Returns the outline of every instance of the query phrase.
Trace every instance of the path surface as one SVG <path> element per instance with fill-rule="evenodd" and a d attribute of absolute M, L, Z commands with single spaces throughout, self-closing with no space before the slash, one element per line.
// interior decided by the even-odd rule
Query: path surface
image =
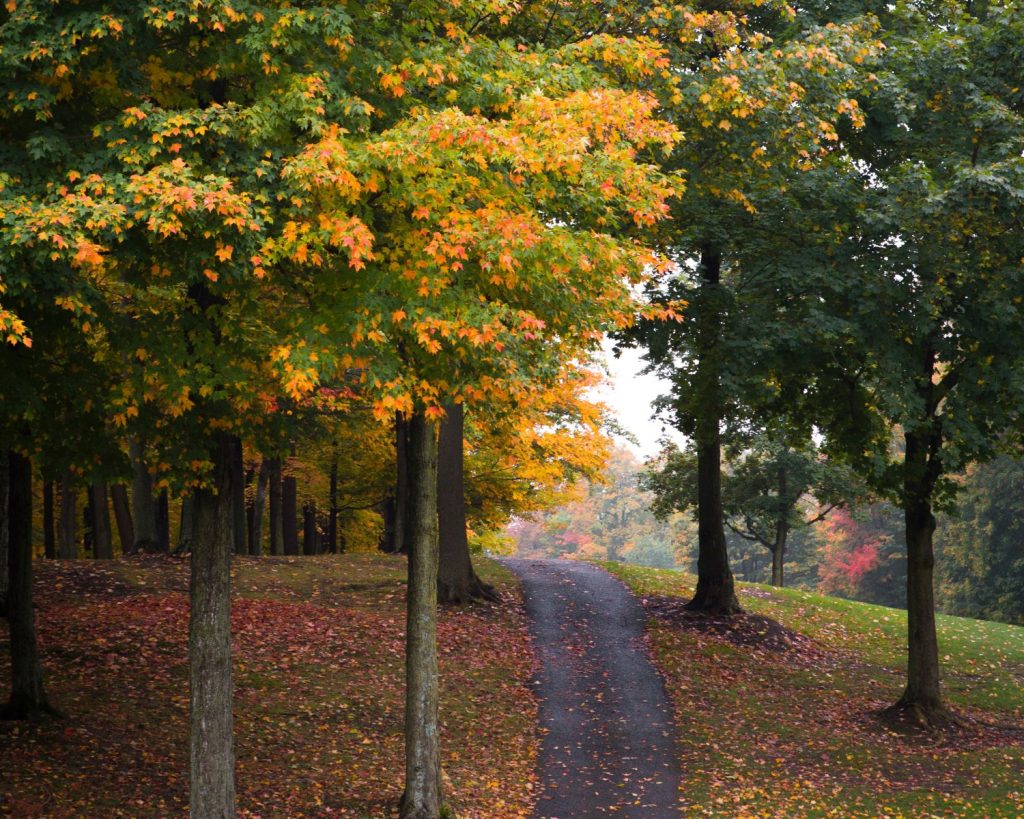
<path fill-rule="evenodd" d="M 521 578 L 540 665 L 535 687 L 541 701 L 541 725 L 545 729 L 540 760 L 541 789 L 536 814 L 540 819 L 584 819 L 606 815 L 639 819 L 678 818 L 678 786 L 680 778 L 671 709 L 660 676 L 650 662 L 644 636 L 645 615 L 638 601 L 620 582 L 594 565 L 564 560 L 509 559 L 504 562 Z"/>

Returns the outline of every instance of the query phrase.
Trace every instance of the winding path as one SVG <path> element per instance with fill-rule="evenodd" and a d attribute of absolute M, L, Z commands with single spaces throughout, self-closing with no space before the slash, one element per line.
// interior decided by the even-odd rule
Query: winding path
<path fill-rule="evenodd" d="M 650 662 L 644 632 L 645 615 L 638 601 L 620 582 L 596 566 L 567 560 L 509 559 L 504 562 L 521 578 L 540 666 L 535 685 L 541 704 L 541 725 L 545 729 L 540 760 L 541 789 L 536 812 L 537 819 L 584 819 L 606 815 L 636 819 L 678 818 L 678 788 L 680 777 L 671 708 L 665 693 L 662 678 Z"/>

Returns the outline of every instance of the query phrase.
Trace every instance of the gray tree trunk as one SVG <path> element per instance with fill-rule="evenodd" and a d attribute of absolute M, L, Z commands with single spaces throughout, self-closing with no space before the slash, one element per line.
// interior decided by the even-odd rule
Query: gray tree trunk
<path fill-rule="evenodd" d="M 32 470 L 30 460 L 10 450 L 2 455 L 8 462 L 9 487 L 6 514 L 8 524 L 9 548 L 8 570 L 9 578 L 9 595 L 8 616 L 10 636 L 11 668 L 11 694 L 8 704 L 0 713 L 0 719 L 30 719 L 45 716 L 61 716 L 49 703 L 44 690 L 41 665 L 36 638 L 33 604 L 32 551 Z"/>
<path fill-rule="evenodd" d="M 224 819 L 235 816 L 236 802 L 234 775 L 230 601 L 230 570 L 232 547 L 233 486 L 232 443 L 230 436 L 220 433 L 215 436 L 212 457 L 214 468 L 214 489 L 198 489 L 194 495 L 190 596 L 191 608 L 189 628 L 190 688 L 190 813 L 198 819 Z"/>
<path fill-rule="evenodd" d="M 77 489 L 74 484 L 74 475 L 70 472 L 65 472 L 60 482 L 59 491 L 58 556 L 62 559 L 76 559 L 78 555 L 77 528 Z"/>
<path fill-rule="evenodd" d="M 251 523 L 249 531 L 249 554 L 256 556 L 262 554 L 263 524 L 267 493 L 271 470 L 270 460 L 263 459 L 258 473 L 256 489 L 251 510 Z"/>
<path fill-rule="evenodd" d="M 310 503 L 303 506 L 303 537 L 302 550 L 304 555 L 311 556 L 315 556 L 319 553 L 316 520 L 316 507 L 314 503 Z"/>
<path fill-rule="evenodd" d="M 93 541 L 93 555 L 95 559 L 113 559 L 113 551 L 107 487 L 106 482 L 97 482 L 90 485 L 89 491 L 92 522 Z"/>
<path fill-rule="evenodd" d="M 175 551 L 179 554 L 190 554 L 192 550 L 192 541 L 195 522 L 195 496 L 194 492 L 183 497 L 180 510 L 178 541 Z"/>
<path fill-rule="evenodd" d="M 278 556 L 283 554 L 283 490 L 280 458 L 275 458 L 270 461 L 269 492 L 269 524 L 270 554 Z"/>
<path fill-rule="evenodd" d="M 117 483 L 110 486 L 110 492 L 122 555 L 130 554 L 134 546 L 135 540 L 134 531 L 129 500 L 126 487 L 122 484 Z"/>
<path fill-rule="evenodd" d="M 329 511 L 327 531 L 327 551 L 333 555 L 339 552 L 338 529 L 338 465 L 336 454 L 331 463 L 329 497 Z"/>
<path fill-rule="evenodd" d="M 498 600 L 493 588 L 479 579 L 473 568 L 468 544 L 464 488 L 464 409 L 462 404 L 451 403 L 446 408 L 446 416 L 440 426 L 438 448 L 438 511 L 439 545 L 438 596 L 439 602 L 463 604 L 476 599 Z"/>
<path fill-rule="evenodd" d="M 282 478 L 282 527 L 283 551 L 285 555 L 300 555 L 298 535 L 297 482 L 295 475 L 289 475 Z"/>
<path fill-rule="evenodd" d="M 133 466 L 132 497 L 132 510 L 135 534 L 134 552 L 159 552 L 159 540 L 156 503 L 153 492 L 153 482 L 145 458 L 145 445 L 140 439 L 134 437 L 128 440 L 129 455 Z"/>
<path fill-rule="evenodd" d="M 437 602 L 438 542 L 437 501 L 437 428 L 420 413 L 409 419 L 409 494 L 407 507 L 406 538 L 409 552 L 407 602 L 405 742 L 406 748 L 405 788 L 400 805 L 400 819 L 437 819 L 441 814 L 442 802 L 438 713 Z"/>
<path fill-rule="evenodd" d="M 245 555 L 249 552 L 246 521 L 244 457 L 242 440 L 236 436 L 232 436 L 232 532 L 234 553 L 238 555 Z"/>

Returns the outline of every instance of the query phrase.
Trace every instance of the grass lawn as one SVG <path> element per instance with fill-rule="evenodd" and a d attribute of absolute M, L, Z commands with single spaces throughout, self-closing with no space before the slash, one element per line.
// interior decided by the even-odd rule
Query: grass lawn
<path fill-rule="evenodd" d="M 688 815 L 743 817 L 929 817 L 933 816 L 1024 817 L 1024 628 L 952 617 L 938 618 L 944 693 L 965 727 L 950 736 L 904 736 L 886 729 L 873 715 L 900 696 L 905 668 L 906 614 L 900 611 L 792 590 L 740 583 L 740 601 L 749 614 L 732 623 L 708 623 L 681 611 L 681 604 L 691 596 L 695 579 L 685 573 L 603 563 L 645 600 L 654 653 L 675 706 L 684 776 L 683 792 Z"/>
<path fill-rule="evenodd" d="M 288 817 L 317 816 L 389 817 L 402 791 L 405 560 L 376 554 L 289 558 L 234 558 L 235 723 L 239 806 L 241 816 Z M 36 565 L 37 620 L 47 689 L 52 702 L 68 714 L 67 720 L 42 724 L 0 723 L 0 815 L 69 817 L 180 816 L 187 812 L 187 618 L 188 562 L 169 558 L 134 558 L 109 562 L 39 561 Z M 512 575 L 497 564 L 478 559 L 480 574 L 500 590 L 504 603 L 443 610 L 439 627 L 442 676 L 443 765 L 453 807 L 464 817 L 513 817 L 530 815 L 537 749 L 536 705 L 529 688 L 532 654 L 518 587 Z M 0 679 L 9 680 L 9 648 L 0 643 Z"/>

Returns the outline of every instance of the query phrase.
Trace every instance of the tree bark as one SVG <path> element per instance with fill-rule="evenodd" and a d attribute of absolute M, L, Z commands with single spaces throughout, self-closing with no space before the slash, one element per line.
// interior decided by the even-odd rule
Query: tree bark
<path fill-rule="evenodd" d="M 270 554 L 278 556 L 283 554 L 283 534 L 282 483 L 280 458 L 275 458 L 270 461 L 269 490 L 269 500 Z"/>
<path fill-rule="evenodd" d="M 11 668 L 11 694 L 8 704 L 0 713 L 0 719 L 19 720 L 61 715 L 48 702 L 43 686 L 42 671 L 36 638 L 33 604 L 32 551 L 32 470 L 30 460 L 10 450 L 4 454 L 8 464 L 9 485 L 6 515 L 8 523 L 9 551 L 8 569 L 9 579 L 8 615 L 10 636 Z"/>
<path fill-rule="evenodd" d="M 283 550 L 285 555 L 296 555 L 300 554 L 298 538 L 297 501 L 297 481 L 293 475 L 288 475 L 282 479 L 282 522 Z"/>
<path fill-rule="evenodd" d="M 231 462 L 232 474 L 232 533 L 234 553 L 238 555 L 245 555 L 249 552 L 248 544 L 245 502 L 245 490 L 244 453 L 242 441 L 238 436 L 232 436 L 232 458 Z"/>
<path fill-rule="evenodd" d="M 170 530 L 169 497 L 167 489 L 163 489 L 157 497 L 156 504 L 157 542 L 156 552 L 167 555 L 170 551 Z"/>
<path fill-rule="evenodd" d="M 406 753 L 405 787 L 400 806 L 400 819 L 437 819 L 441 815 L 442 803 L 438 709 L 437 606 L 438 541 L 437 490 L 438 443 L 436 426 L 428 422 L 423 414 L 416 414 L 408 421 L 409 491 L 405 531 L 409 555 L 407 601 L 405 743 Z"/>
<path fill-rule="evenodd" d="M 132 511 L 135 533 L 133 552 L 159 552 L 159 541 L 156 504 L 153 492 L 153 482 L 145 460 L 145 446 L 141 440 L 133 437 L 129 441 L 129 454 L 133 468 L 132 495 Z"/>
<path fill-rule="evenodd" d="M 776 587 L 784 587 L 784 560 L 788 530 L 788 523 L 781 521 L 777 523 L 776 539 L 772 549 L 772 585 Z"/>
<path fill-rule="evenodd" d="M 907 685 L 900 699 L 887 713 L 908 718 L 915 724 L 927 728 L 944 728 L 952 719 L 941 698 L 933 582 L 934 558 L 933 537 L 935 525 L 932 503 L 937 464 L 933 461 L 936 442 L 927 434 L 905 433 L 904 487 L 903 492 L 907 561 L 908 660 Z"/>
<path fill-rule="evenodd" d="M 230 574 L 233 516 L 233 444 L 230 436 L 218 432 L 213 443 L 214 489 L 195 490 L 190 587 L 189 658 L 190 662 L 190 816 L 205 819 L 222 819 L 235 816 L 236 804 L 234 777 L 230 603 Z"/>
<path fill-rule="evenodd" d="M 7 617 L 10 579 L 9 564 L 10 535 L 9 528 L 9 459 L 5 450 L 0 452 L 0 497 L 0 617 Z"/>
<path fill-rule="evenodd" d="M 332 554 L 337 554 L 339 549 L 337 524 L 338 520 L 338 493 L 337 489 L 338 475 L 338 466 L 336 455 L 331 464 L 329 498 L 329 513 L 327 531 L 327 549 Z"/>
<path fill-rule="evenodd" d="M 468 544 L 465 505 L 463 460 L 464 450 L 464 408 L 462 404 L 451 403 L 446 408 L 446 416 L 440 425 L 438 447 L 438 511 L 439 545 L 438 596 L 439 602 L 462 604 L 477 599 L 486 599 L 495 601 L 499 599 L 493 588 L 479 579 L 473 568 Z"/>
<path fill-rule="evenodd" d="M 135 538 L 127 490 L 124 484 L 111 484 L 110 492 L 122 555 L 130 554 L 134 546 Z"/>
<path fill-rule="evenodd" d="M 722 414 L 718 354 L 721 317 L 717 305 L 721 271 L 721 257 L 716 248 L 707 245 L 701 249 L 700 267 L 701 281 L 701 308 L 697 320 L 698 366 L 696 380 L 703 402 L 696 418 L 696 436 L 698 468 L 698 581 L 694 596 L 686 605 L 687 609 L 729 615 L 741 611 L 735 592 L 733 576 L 730 569 L 725 535 L 721 490 L 721 455 L 720 428 Z"/>
<path fill-rule="evenodd" d="M 257 556 L 262 553 L 263 524 L 267 492 L 271 469 L 270 461 L 263 459 L 258 473 L 256 488 L 252 505 L 249 533 L 249 555 Z"/>
<path fill-rule="evenodd" d="M 106 482 L 97 482 L 90 485 L 89 489 L 91 512 L 93 555 L 95 559 L 113 559 L 113 552 L 107 486 Z"/>
<path fill-rule="evenodd" d="M 78 555 L 77 530 L 77 490 L 73 482 L 74 478 L 72 472 L 65 472 L 61 479 L 59 489 L 58 556 L 62 559 L 76 559 Z"/>
<path fill-rule="evenodd" d="M 309 556 L 313 556 L 317 555 L 319 551 L 317 542 L 316 507 L 314 503 L 308 503 L 303 506 L 303 539 L 302 550 L 304 555 Z"/>
<path fill-rule="evenodd" d="M 48 559 L 56 559 L 56 552 L 54 486 L 52 481 L 45 480 L 43 486 L 43 526 L 44 548 L 44 557 Z"/>
<path fill-rule="evenodd" d="M 191 554 L 195 515 L 194 492 L 183 497 L 180 511 L 178 537 L 178 541 L 175 551 L 176 555 Z"/>

